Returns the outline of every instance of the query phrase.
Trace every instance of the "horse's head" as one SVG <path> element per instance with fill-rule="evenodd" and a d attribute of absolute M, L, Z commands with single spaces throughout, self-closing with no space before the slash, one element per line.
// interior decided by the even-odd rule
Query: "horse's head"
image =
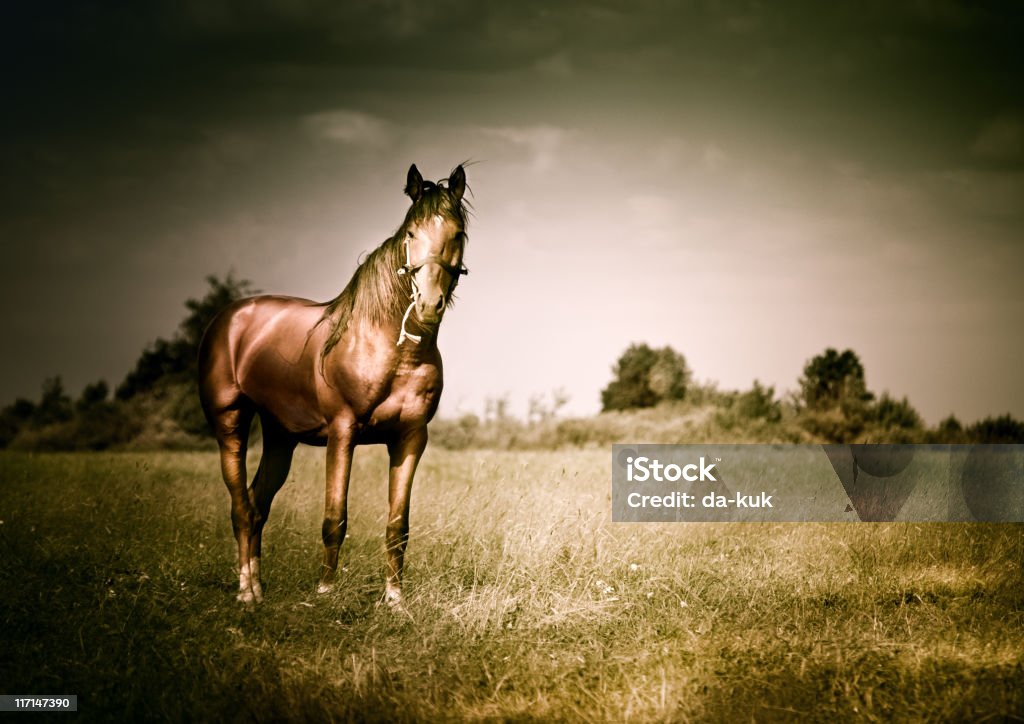
<path fill-rule="evenodd" d="M 408 274 L 412 280 L 416 314 L 420 323 L 433 326 L 439 323 L 461 275 L 469 272 L 463 265 L 463 256 L 466 239 L 466 211 L 462 200 L 466 186 L 465 172 L 461 164 L 454 170 L 446 183 L 424 181 L 416 166 L 412 165 L 409 170 L 405 192 L 413 201 L 403 226 L 405 257 L 400 273 Z"/>

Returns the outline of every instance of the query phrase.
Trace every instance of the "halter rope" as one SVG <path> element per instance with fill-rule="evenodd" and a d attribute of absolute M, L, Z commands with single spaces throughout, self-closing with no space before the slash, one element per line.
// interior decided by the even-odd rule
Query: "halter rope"
<path fill-rule="evenodd" d="M 400 334 L 396 346 L 400 346 L 405 339 L 408 338 L 417 344 L 422 340 L 422 336 L 409 333 L 405 327 L 409 316 L 419 298 L 419 289 L 414 277 L 409 271 L 412 269 L 408 239 L 407 237 L 404 242 L 406 261 L 405 265 L 397 270 L 397 275 L 402 276 L 408 274 L 412 287 L 411 300 L 403 316 L 402 321 Z"/>
<path fill-rule="evenodd" d="M 405 264 L 396 271 L 399 276 L 408 275 L 412 286 L 411 300 L 403 316 L 397 346 L 401 345 L 405 339 L 409 339 L 418 344 L 422 340 L 422 336 L 413 334 L 406 330 L 406 324 L 411 313 L 420 296 L 420 291 L 414 277 L 414 272 L 428 263 L 435 263 L 448 273 L 454 279 L 448 294 L 453 292 L 460 276 L 468 274 L 469 270 L 462 266 L 456 268 L 446 263 L 436 255 L 430 255 L 424 258 L 420 264 L 414 266 L 411 261 L 408 236 L 404 241 L 406 260 Z"/>

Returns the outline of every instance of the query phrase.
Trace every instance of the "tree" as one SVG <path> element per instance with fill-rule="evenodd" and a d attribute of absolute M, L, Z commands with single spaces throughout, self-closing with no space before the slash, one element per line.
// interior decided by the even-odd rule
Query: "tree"
<path fill-rule="evenodd" d="M 94 383 L 86 385 L 75 405 L 75 416 L 74 423 L 70 429 L 65 443 L 68 448 L 98 450 L 105 449 L 128 442 L 138 431 L 133 421 L 130 409 L 123 403 L 109 399 L 109 387 L 103 379 Z"/>
<path fill-rule="evenodd" d="M 1019 444 L 1024 443 L 1024 422 L 1013 418 L 1009 413 L 995 418 L 988 417 L 969 426 L 966 431 L 967 435 L 971 442 L 982 444 L 1005 444 L 1014 443 Z"/>
<path fill-rule="evenodd" d="M 928 433 L 927 438 L 927 442 L 946 444 L 963 444 L 967 442 L 967 437 L 962 425 L 955 415 L 951 414 L 939 423 L 936 428 Z"/>
<path fill-rule="evenodd" d="M 222 280 L 215 275 L 206 277 L 210 288 L 202 299 L 189 299 L 184 303 L 189 313 L 170 340 L 159 338 L 145 349 L 133 369 L 118 387 L 116 394 L 118 399 L 127 400 L 142 392 L 153 389 L 161 380 L 184 381 L 195 376 L 198 348 L 207 327 L 219 311 L 234 301 L 256 293 L 249 280 L 236 280 L 232 272 Z"/>
<path fill-rule="evenodd" d="M 134 367 L 118 387 L 115 400 L 110 399 L 110 388 L 103 379 L 86 386 L 75 402 L 67 395 L 60 377 L 48 378 L 43 385 L 41 399 L 37 404 L 23 398 L 0 410 L 0 448 L 11 446 L 27 449 L 103 449 L 128 443 L 159 415 L 161 424 L 169 418 L 181 433 L 198 434 L 207 431 L 207 424 L 195 390 L 195 379 L 198 348 L 207 327 L 219 311 L 232 302 L 254 293 L 251 283 L 229 274 L 223 279 L 213 275 L 206 278 L 209 287 L 203 298 L 186 300 L 187 315 L 170 339 L 158 338 L 144 349 Z M 152 391 L 154 395 L 137 397 L 141 393 Z"/>
<path fill-rule="evenodd" d="M 73 411 L 71 398 L 65 392 L 61 376 L 55 376 L 45 380 L 42 387 L 42 394 L 39 404 L 35 406 L 32 423 L 40 427 L 47 425 L 66 421 L 72 419 Z"/>
<path fill-rule="evenodd" d="M 34 416 L 36 407 L 32 401 L 19 397 L 15 402 L 5 407 L 0 413 L 0 448 L 6 448 L 17 435 L 22 428 L 28 425 Z"/>
<path fill-rule="evenodd" d="M 887 392 L 883 392 L 876 402 L 868 407 L 867 414 L 867 442 L 882 442 L 902 444 L 922 442 L 925 438 L 924 424 L 919 414 L 906 397 L 897 400 Z"/>
<path fill-rule="evenodd" d="M 613 368 L 614 379 L 601 393 L 603 411 L 650 407 L 664 400 L 680 400 L 684 398 L 690 379 L 690 373 L 684 357 L 670 347 L 654 350 L 646 344 L 630 344 Z"/>
<path fill-rule="evenodd" d="M 864 368 L 856 354 L 848 349 L 839 354 L 834 348 L 827 348 L 823 354 L 814 357 L 805 365 L 803 377 L 799 380 L 803 404 L 812 409 L 825 409 L 844 405 L 864 403 L 870 400 L 872 396 L 866 389 Z"/>
<path fill-rule="evenodd" d="M 872 409 L 874 419 L 881 427 L 889 429 L 896 428 L 906 430 L 917 430 L 923 427 L 922 419 L 918 413 L 911 405 L 906 397 L 897 400 L 884 391 Z"/>
<path fill-rule="evenodd" d="M 562 388 L 557 388 L 551 392 L 551 401 L 548 405 L 544 395 L 536 394 L 530 396 L 528 403 L 527 422 L 536 423 L 547 421 L 555 418 L 559 412 L 571 399 L 567 392 Z"/>
<path fill-rule="evenodd" d="M 655 351 L 655 358 L 648 375 L 650 389 L 659 400 L 679 400 L 684 399 L 690 374 L 684 357 L 670 347 L 665 347 Z"/>
<path fill-rule="evenodd" d="M 184 378 L 184 373 L 189 367 L 189 348 L 181 339 L 168 340 L 159 338 L 144 349 L 133 370 L 131 370 L 116 390 L 116 397 L 121 400 L 127 400 L 142 392 L 153 389 L 159 381 L 170 378 Z"/>
<path fill-rule="evenodd" d="M 864 368 L 856 354 L 848 349 L 840 353 L 832 348 L 827 348 L 824 353 L 809 360 L 799 381 L 801 390 L 796 402 L 803 406 L 800 412 L 802 426 L 815 437 L 834 443 L 846 443 L 854 441 L 864 430 L 870 416 L 868 405 L 873 396 L 866 388 Z"/>
<path fill-rule="evenodd" d="M 83 412 L 93 409 L 107 401 L 109 394 L 109 388 L 105 380 L 100 380 L 94 383 L 86 385 L 75 405 L 76 411 Z"/>
<path fill-rule="evenodd" d="M 178 337 L 183 340 L 189 349 L 197 353 L 199 345 L 207 328 L 217 314 L 230 304 L 238 300 L 258 293 L 249 280 L 235 278 L 233 272 L 229 272 L 227 276 L 222 280 L 215 275 L 205 277 L 210 287 L 202 299 L 189 299 L 184 303 L 190 314 L 179 325 Z M 195 364 L 195 353 L 190 359 Z"/>

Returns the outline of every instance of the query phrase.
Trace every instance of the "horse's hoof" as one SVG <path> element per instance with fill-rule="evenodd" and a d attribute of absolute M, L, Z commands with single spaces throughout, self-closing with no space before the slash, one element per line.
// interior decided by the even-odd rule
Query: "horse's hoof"
<path fill-rule="evenodd" d="M 236 600 L 248 606 L 251 606 L 260 601 L 256 599 L 256 598 L 251 590 L 247 590 L 239 592 L 236 597 Z"/>
<path fill-rule="evenodd" d="M 404 601 L 402 593 L 400 589 L 392 588 L 386 588 L 383 596 L 377 605 L 384 604 L 393 612 L 398 613 L 411 617 L 404 605 Z"/>
<path fill-rule="evenodd" d="M 378 602 L 377 607 L 385 607 L 389 614 L 406 618 L 413 622 L 413 617 L 406 607 L 400 595 L 396 598 L 385 595 L 383 599 Z"/>
<path fill-rule="evenodd" d="M 319 582 L 316 589 L 317 594 L 323 594 L 330 593 L 334 587 L 332 583 L 324 582 Z"/>

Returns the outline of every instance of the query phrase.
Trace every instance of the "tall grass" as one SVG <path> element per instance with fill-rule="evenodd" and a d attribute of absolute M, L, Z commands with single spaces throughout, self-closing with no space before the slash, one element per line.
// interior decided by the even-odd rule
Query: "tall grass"
<path fill-rule="evenodd" d="M 461 453 L 429 448 L 416 479 L 406 581 L 408 617 L 376 605 L 383 588 L 386 460 L 380 449 L 359 450 L 354 467 L 342 583 L 331 595 L 314 595 L 323 496 L 324 452 L 300 447 L 290 479 L 274 504 L 265 542 L 264 576 L 267 602 L 252 612 L 233 601 L 236 583 L 226 491 L 218 478 L 216 456 L 204 453 L 0 454 L 0 680 L 8 693 L 75 693 L 88 719 L 251 720 L 463 720 L 467 719 L 724 720 L 802 717 L 860 719 L 968 719 L 1024 715 L 1024 538 L 1017 524 L 612 524 L 608 450 Z"/>
<path fill-rule="evenodd" d="M 570 448 L 605 448 L 617 442 L 682 443 L 728 442 L 733 443 L 805 443 L 822 442 L 801 428 L 790 409 L 772 419 L 749 415 L 717 401 L 667 403 L 650 408 L 606 412 L 587 418 L 549 418 L 528 423 L 511 417 L 481 421 L 474 415 L 434 420 L 430 427 L 432 444 L 452 450 L 484 449 L 501 450 L 550 450 Z"/>

